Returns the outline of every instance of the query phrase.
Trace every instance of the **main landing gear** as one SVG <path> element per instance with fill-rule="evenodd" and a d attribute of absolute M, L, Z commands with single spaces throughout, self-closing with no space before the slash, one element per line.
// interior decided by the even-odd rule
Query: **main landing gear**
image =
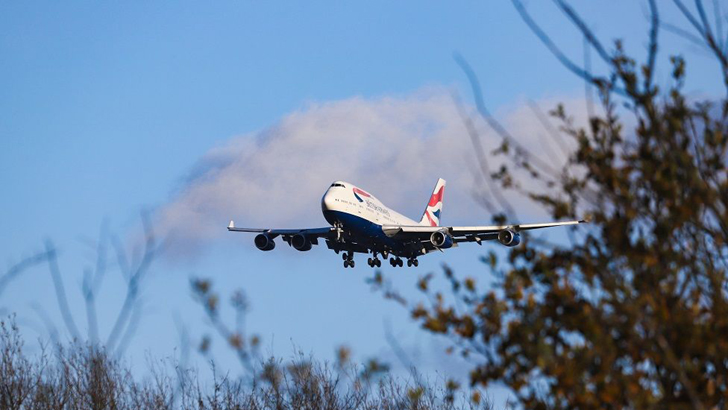
<path fill-rule="evenodd" d="M 372 258 L 368 258 L 367 262 L 370 267 L 381 267 L 381 260 L 375 256 Z"/>
<path fill-rule="evenodd" d="M 345 268 L 352 268 L 355 266 L 355 262 L 353 259 L 353 252 L 347 251 L 342 254 L 343 263 Z M 379 259 L 377 254 L 375 253 L 372 257 L 367 258 L 367 262 L 370 267 L 381 267 L 382 263 L 381 259 Z M 392 267 L 404 267 L 404 260 L 397 256 L 389 259 L 389 261 Z M 419 264 L 417 258 L 412 257 L 407 259 L 407 267 L 417 267 Z M 385 255 L 383 253 L 382 256 L 385 256 L 385 260 L 387 259 Z"/>
<path fill-rule="evenodd" d="M 347 268 L 349 267 L 354 268 L 355 266 L 355 262 L 353 259 L 353 254 L 350 250 L 349 252 L 343 253 L 342 256 L 344 267 Z"/>
<path fill-rule="evenodd" d="M 402 267 L 404 266 L 404 262 L 400 257 L 396 257 L 389 260 L 392 267 Z M 415 266 L 415 268 L 419 264 L 417 259 L 415 258 L 409 258 L 407 261 L 407 266 L 410 267 Z"/>

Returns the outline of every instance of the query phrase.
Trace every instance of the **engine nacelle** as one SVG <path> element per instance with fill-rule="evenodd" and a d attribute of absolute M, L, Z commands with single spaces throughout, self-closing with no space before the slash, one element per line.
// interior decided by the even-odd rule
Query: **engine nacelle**
<path fill-rule="evenodd" d="M 446 232 L 441 230 L 442 231 L 436 231 L 431 234 L 430 240 L 433 245 L 438 248 L 442 248 L 444 249 L 452 247 L 454 242 L 452 237 Z"/>
<path fill-rule="evenodd" d="M 269 251 L 275 249 L 275 243 L 272 238 L 265 234 L 258 234 L 254 239 L 255 246 L 262 251 Z"/>
<path fill-rule="evenodd" d="M 519 233 L 517 233 L 511 230 L 504 230 L 499 232 L 498 237 L 499 242 L 505 246 L 512 247 L 516 246 L 520 244 L 520 237 Z"/>
<path fill-rule="evenodd" d="M 312 244 L 310 240 L 306 236 L 301 234 L 297 234 L 292 237 L 290 243 L 293 248 L 299 251 L 307 251 L 312 249 Z"/>

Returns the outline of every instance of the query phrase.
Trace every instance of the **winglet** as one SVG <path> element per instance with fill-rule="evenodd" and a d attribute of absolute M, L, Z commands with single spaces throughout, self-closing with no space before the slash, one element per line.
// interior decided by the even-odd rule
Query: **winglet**
<path fill-rule="evenodd" d="M 230 220 L 230 222 L 227 228 L 229 230 L 231 230 L 235 228 L 234 221 L 232 220 Z"/>

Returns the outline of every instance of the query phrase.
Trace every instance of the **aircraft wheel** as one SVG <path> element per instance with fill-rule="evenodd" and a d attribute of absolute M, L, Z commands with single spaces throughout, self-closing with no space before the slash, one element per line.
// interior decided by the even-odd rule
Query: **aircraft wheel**
<path fill-rule="evenodd" d="M 410 259 L 408 259 L 407 264 L 408 267 L 412 267 L 412 260 Z"/>
<path fill-rule="evenodd" d="M 367 261 L 368 265 L 371 267 L 373 266 L 373 262 L 372 258 L 368 258 Z"/>
<path fill-rule="evenodd" d="M 375 263 L 377 267 L 381 267 L 381 260 L 377 259 L 375 259 L 374 262 Z"/>
<path fill-rule="evenodd" d="M 349 262 L 349 266 L 352 268 L 356 267 L 355 266 L 355 262 L 354 260 L 350 260 Z"/>
<path fill-rule="evenodd" d="M 391 266 L 394 267 L 397 265 L 396 258 L 395 260 L 394 258 L 389 260 Z"/>
<path fill-rule="evenodd" d="M 347 268 L 348 268 L 348 260 L 345 259 L 343 262 L 344 267 Z"/>
<path fill-rule="evenodd" d="M 419 264 L 419 263 L 417 259 L 415 259 L 413 260 L 413 264 L 416 268 Z"/>
<path fill-rule="evenodd" d="M 347 254 L 346 253 L 342 253 L 342 258 L 345 262 L 348 258 L 347 257 Z"/>

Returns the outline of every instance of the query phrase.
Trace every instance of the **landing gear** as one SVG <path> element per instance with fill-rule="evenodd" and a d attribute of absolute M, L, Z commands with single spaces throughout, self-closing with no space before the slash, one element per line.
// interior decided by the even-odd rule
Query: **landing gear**
<path fill-rule="evenodd" d="M 390 260 L 390 265 L 393 267 L 403 267 L 404 265 L 404 260 L 399 257 L 395 257 L 391 259 Z M 407 259 L 407 266 L 410 267 L 415 266 L 416 268 L 419 264 L 417 258 L 412 257 Z"/>
<path fill-rule="evenodd" d="M 343 263 L 345 268 L 349 267 L 353 268 L 355 266 L 355 262 L 353 259 L 353 253 L 350 251 L 342 254 Z"/>
<path fill-rule="evenodd" d="M 381 267 L 381 260 L 377 259 L 379 258 L 373 257 L 375 258 L 368 258 L 367 262 L 370 267 Z"/>
<path fill-rule="evenodd" d="M 397 257 L 395 258 L 390 259 L 390 262 L 391 266 L 396 267 L 401 267 L 403 266 L 403 262 L 401 258 Z"/>
<path fill-rule="evenodd" d="M 336 242 L 344 242 L 343 237 L 344 229 L 343 231 L 343 226 L 344 225 L 339 222 L 335 222 L 333 226 L 335 228 L 336 236 Z"/>

